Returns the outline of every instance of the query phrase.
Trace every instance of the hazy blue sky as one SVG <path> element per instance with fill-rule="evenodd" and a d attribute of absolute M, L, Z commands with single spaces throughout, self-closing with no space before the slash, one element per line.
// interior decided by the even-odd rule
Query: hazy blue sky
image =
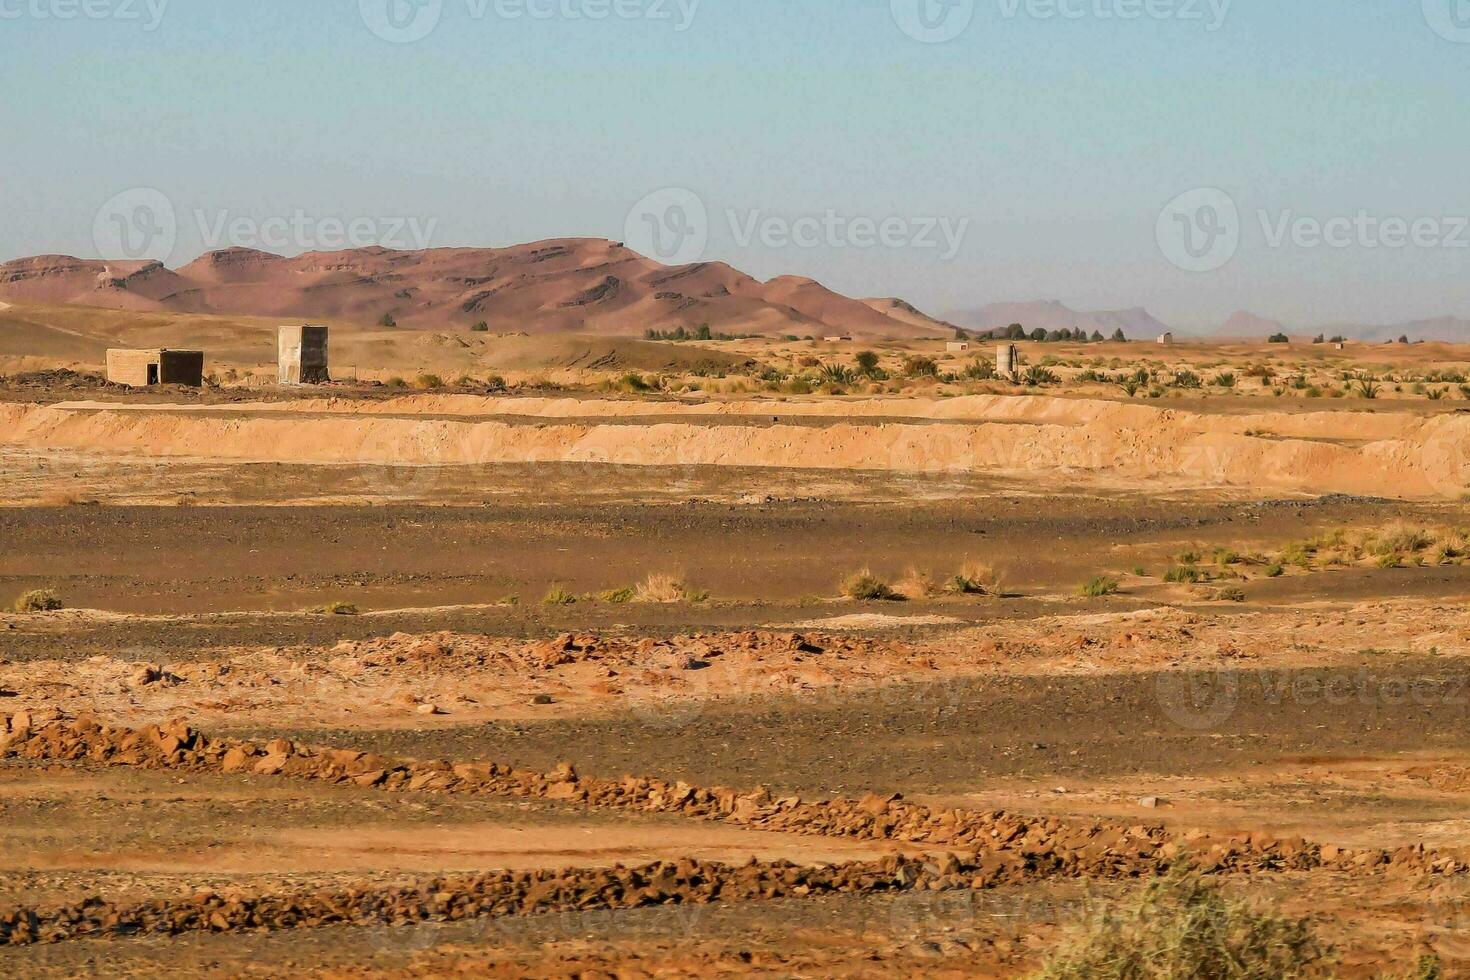
<path fill-rule="evenodd" d="M 690 190 L 708 213 L 704 254 L 758 275 L 805 274 L 852 295 L 900 294 L 935 313 L 995 301 L 1054 298 L 1083 309 L 1141 305 L 1184 328 L 1214 323 L 1241 306 L 1296 324 L 1470 314 L 1470 170 L 1470 0 L 1233 0 L 1001 0 L 828 0 L 701 0 L 572 0 L 443 0 L 435 29 L 418 41 L 394 42 L 431 24 L 435 0 L 397 0 L 399 20 L 386 21 L 380 0 L 99 0 L 0 0 L 0 166 L 5 188 L 0 259 L 48 251 L 97 256 L 109 200 L 136 187 L 157 189 L 174 209 L 178 240 L 167 260 L 175 266 L 210 246 L 263 243 L 289 225 L 281 252 L 330 243 L 338 220 L 396 244 L 493 245 L 561 236 L 624 238 L 634 204 L 664 187 Z M 1168 235 L 1222 230 L 1190 197 L 1188 220 L 1160 213 L 1178 194 L 1217 187 L 1237 209 L 1238 249 L 1182 258 Z M 1315 242 L 1308 225 L 1271 244 L 1283 218 L 1356 219 L 1418 221 L 1415 239 L 1394 248 L 1395 232 L 1338 228 L 1340 247 Z M 787 223 L 832 214 L 839 229 L 783 244 Z M 926 3 L 944 43 L 918 41 L 917 5 Z M 894 219 L 888 244 L 869 244 L 862 222 Z M 964 233 L 952 255 L 930 219 Z"/>

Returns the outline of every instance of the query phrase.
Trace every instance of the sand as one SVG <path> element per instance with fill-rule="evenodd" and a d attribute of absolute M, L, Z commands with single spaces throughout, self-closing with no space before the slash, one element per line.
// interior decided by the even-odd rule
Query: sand
<path fill-rule="evenodd" d="M 1457 498 L 1470 484 L 1470 416 L 1336 413 L 1265 413 L 1227 418 L 1169 408 L 1079 398 L 975 396 L 938 402 L 889 400 L 802 405 L 779 423 L 737 427 L 699 424 L 702 414 L 755 417 L 756 406 L 651 404 L 553 401 L 520 405 L 514 423 L 477 416 L 506 408 L 508 400 L 474 400 L 464 418 L 413 418 L 428 409 L 463 407 L 434 398 L 392 401 L 371 406 L 308 402 L 287 406 L 236 406 L 227 414 L 95 405 L 0 405 L 0 444 L 16 447 L 60 447 L 97 452 L 128 451 L 162 457 L 268 462 L 407 466 L 486 465 L 515 462 L 605 463 L 621 466 L 734 466 L 942 473 L 976 472 L 1058 478 L 1082 473 L 1130 488 L 1246 488 L 1259 493 L 1341 493 L 1411 499 Z M 629 414 L 689 419 L 628 424 L 557 421 L 566 415 Z M 796 424 L 816 417 L 830 424 Z"/>

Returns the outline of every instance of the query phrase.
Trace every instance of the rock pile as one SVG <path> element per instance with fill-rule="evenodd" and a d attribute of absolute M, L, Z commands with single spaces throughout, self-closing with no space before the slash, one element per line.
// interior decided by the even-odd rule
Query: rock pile
<path fill-rule="evenodd" d="M 95 898 L 59 908 L 0 910 L 0 946 L 58 942 L 81 937 L 171 936 L 185 933 L 278 930 L 347 924 L 388 926 L 573 911 L 611 910 L 671 904 L 700 906 L 715 902 L 740 902 L 848 893 L 877 893 L 921 889 L 981 888 L 1026 881 L 1035 874 L 1020 857 L 948 855 L 926 860 L 892 856 L 880 860 L 822 867 L 805 867 L 783 862 L 749 862 L 742 867 L 687 859 L 631 869 L 624 868 L 526 872 L 493 872 L 466 878 L 438 878 L 413 886 L 306 894 L 239 897 L 207 891 L 184 899 L 118 904 Z"/>
<path fill-rule="evenodd" d="M 543 670 L 580 663 L 605 663 L 618 666 L 650 664 L 679 658 L 707 660 L 735 654 L 756 662 L 826 655 L 833 658 L 870 657 L 877 650 L 897 649 L 884 641 L 848 636 L 748 631 L 739 633 L 680 635 L 667 638 L 603 636 L 595 634 L 564 634 L 553 639 L 530 642 L 471 634 L 444 632 L 421 635 L 398 633 L 385 637 L 339 643 L 331 653 L 356 659 L 364 667 L 399 667 L 407 664 L 458 670 L 482 666 L 519 670 Z"/>
<path fill-rule="evenodd" d="M 787 833 L 898 842 L 1019 857 L 1033 868 L 1059 874 L 1113 877 L 1149 874 L 1183 856 L 1207 872 L 1253 872 L 1325 869 L 1352 872 L 1460 874 L 1470 870 L 1470 862 L 1412 845 L 1393 850 L 1340 848 L 1256 833 L 1221 837 L 1201 831 L 1176 832 L 1157 824 L 1082 823 L 1054 817 L 1034 818 L 1003 812 L 936 808 L 907 801 L 897 794 L 814 801 L 775 796 L 765 789 L 745 791 L 630 776 L 614 779 L 580 776 L 568 762 L 548 774 L 488 762 L 414 761 L 343 749 L 315 748 L 282 738 L 261 742 L 206 737 L 182 720 L 135 729 L 106 726 L 90 716 L 66 720 L 54 712 L 0 716 L 0 756 L 52 761 L 84 761 L 96 764 L 297 777 L 384 791 L 473 794 L 558 801 L 594 807 L 680 815 Z"/>

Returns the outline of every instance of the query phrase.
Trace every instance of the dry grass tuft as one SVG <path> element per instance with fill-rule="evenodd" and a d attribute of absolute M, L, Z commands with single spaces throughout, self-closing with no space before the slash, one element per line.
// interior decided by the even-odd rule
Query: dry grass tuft
<path fill-rule="evenodd" d="M 1317 939 L 1308 922 L 1257 908 L 1244 900 L 1231 899 L 1195 872 L 1182 868 L 1150 883 L 1131 904 L 1103 907 L 1094 910 L 1068 943 L 1055 951 L 1035 977 L 1039 980 L 1168 980 L 1183 977 L 1229 978 L 1235 980 L 1324 977 L 1332 975 L 1331 948 Z"/>
<path fill-rule="evenodd" d="M 649 575 L 641 584 L 636 587 L 634 601 L 649 604 L 672 604 L 686 602 L 702 602 L 708 600 L 708 593 L 691 587 L 673 575 L 655 573 Z"/>
<path fill-rule="evenodd" d="M 878 578 L 870 569 L 866 568 L 846 577 L 841 584 L 841 594 L 847 598 L 857 601 L 890 601 L 902 598 L 890 585 Z"/>
<path fill-rule="evenodd" d="M 894 591 L 905 598 L 914 601 L 935 598 L 944 593 L 943 585 L 927 571 L 911 566 L 894 586 Z"/>
<path fill-rule="evenodd" d="M 65 607 L 57 591 L 47 589 L 27 591 L 15 600 L 13 607 L 15 612 L 24 614 L 59 610 Z"/>
<path fill-rule="evenodd" d="M 948 585 L 949 591 L 964 595 L 1002 596 L 1004 592 L 1003 576 L 991 566 L 977 561 L 966 560 Z"/>

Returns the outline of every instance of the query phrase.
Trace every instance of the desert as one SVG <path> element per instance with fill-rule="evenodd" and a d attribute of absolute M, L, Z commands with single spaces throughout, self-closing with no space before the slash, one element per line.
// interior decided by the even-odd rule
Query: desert
<path fill-rule="evenodd" d="M 1 880 L 16 899 L 0 921 L 14 972 L 68 973 L 98 962 L 129 972 L 565 975 L 1029 975 L 1100 903 L 1121 903 L 1184 862 L 1232 893 L 1304 918 L 1342 976 L 1381 976 L 1428 961 L 1456 969 L 1470 857 L 1460 827 L 1470 761 L 1463 724 L 1469 639 L 1464 398 L 1453 379 L 1470 357 L 1452 345 L 1019 342 L 1015 377 L 994 372 L 995 339 L 787 340 L 781 337 L 680 341 L 518 336 L 398 328 L 353 378 L 304 388 L 273 384 L 269 337 L 210 364 L 202 388 L 117 386 L 88 355 L 14 361 L 4 384 L 0 589 L 24 600 L 0 619 L 5 824 Z M 146 328 L 161 347 L 213 330 L 213 318 L 15 304 L 0 316 L 68 330 L 97 350 Z M 454 357 L 389 384 L 401 352 L 430 346 Z"/>
<path fill-rule="evenodd" d="M 123 0 L 0 0 L 0 927 L 0 978 L 730 980 L 1444 980 L 1470 973 L 1470 227 L 1465 86 L 1470 0 L 1387 3 L 1016 0 L 391 0 L 234 4 Z"/>

